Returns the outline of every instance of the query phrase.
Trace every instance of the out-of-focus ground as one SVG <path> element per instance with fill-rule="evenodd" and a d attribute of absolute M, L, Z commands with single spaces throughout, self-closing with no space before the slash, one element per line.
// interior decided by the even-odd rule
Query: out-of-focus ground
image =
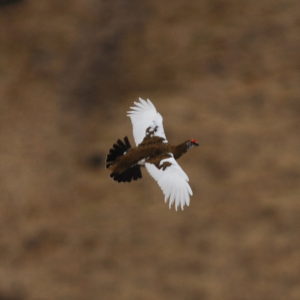
<path fill-rule="evenodd" d="M 299 20 L 300 2 L 296 0 L 211 0 L 193 1 L 175 0 L 169 3 L 161 1 L 100 1 L 96 0 L 50 1 L 0 1 L 0 105 L 0 300 L 160 299 L 255 300 L 300 299 L 300 139 Z M 190 207 L 183 212 L 169 210 L 157 185 L 145 171 L 143 180 L 129 184 L 119 184 L 111 180 L 104 166 L 105 154 L 117 138 L 127 135 L 132 139 L 130 122 L 124 113 L 138 96 L 151 98 L 164 117 L 165 128 L 169 141 L 176 143 L 189 138 L 198 138 L 202 146 L 194 149 L 181 159 L 180 163 L 189 176 L 194 193 Z"/>

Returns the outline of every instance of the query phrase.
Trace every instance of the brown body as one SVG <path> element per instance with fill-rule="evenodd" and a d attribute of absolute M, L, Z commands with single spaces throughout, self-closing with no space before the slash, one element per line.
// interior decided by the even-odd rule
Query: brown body
<path fill-rule="evenodd" d="M 125 153 L 117 158 L 114 163 L 109 167 L 114 174 L 118 173 L 118 174 L 122 173 L 129 168 L 136 165 L 141 161 L 155 164 L 159 168 L 164 168 L 168 167 L 171 163 L 166 162 L 160 166 L 160 161 L 165 158 L 170 157 L 171 152 L 176 160 L 189 149 L 188 141 L 185 142 L 176 146 L 171 145 L 167 143 L 164 143 L 162 138 L 158 137 L 146 137 L 142 143 L 135 148 L 131 148 Z"/>

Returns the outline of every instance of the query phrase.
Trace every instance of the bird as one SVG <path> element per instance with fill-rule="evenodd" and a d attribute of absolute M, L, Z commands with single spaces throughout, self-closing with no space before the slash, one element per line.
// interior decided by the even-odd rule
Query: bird
<path fill-rule="evenodd" d="M 133 135 L 136 147 L 132 147 L 127 136 L 122 139 L 118 139 L 113 145 L 106 158 L 106 166 L 111 172 L 109 176 L 118 182 L 129 182 L 142 178 L 141 167 L 145 167 L 148 172 L 158 184 L 164 195 L 165 202 L 168 202 L 170 208 L 174 205 L 176 212 L 179 206 L 181 210 L 190 205 L 190 198 L 193 194 L 192 190 L 189 184 L 189 178 L 177 162 L 180 157 L 190 149 L 199 145 L 197 139 L 189 139 L 175 146 L 170 144 L 167 139 L 164 131 L 163 122 L 163 118 L 154 105 L 149 99 L 145 100 L 139 97 L 130 108 L 127 114 L 131 121 L 133 129 Z"/>

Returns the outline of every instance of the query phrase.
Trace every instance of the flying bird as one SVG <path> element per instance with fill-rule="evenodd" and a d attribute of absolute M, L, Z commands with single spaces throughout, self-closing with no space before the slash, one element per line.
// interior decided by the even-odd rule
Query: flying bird
<path fill-rule="evenodd" d="M 111 172 L 110 176 L 116 181 L 121 182 L 128 182 L 142 178 L 141 167 L 144 166 L 160 187 L 165 197 L 165 202 L 169 201 L 169 209 L 174 204 L 176 211 L 179 206 L 183 210 L 185 206 L 189 206 L 190 202 L 190 198 L 193 194 L 189 183 L 189 179 L 187 175 L 176 161 L 179 158 L 191 148 L 198 145 L 197 140 L 193 139 L 187 140 L 175 146 L 169 144 L 164 131 L 163 124 L 163 118 L 149 99 L 145 100 L 139 97 L 139 101 L 135 101 L 134 104 L 126 114 L 131 120 L 133 128 L 133 135 L 136 147 L 132 147 L 126 135 L 123 140 L 119 139 L 110 150 L 106 160 L 106 166 Z"/>

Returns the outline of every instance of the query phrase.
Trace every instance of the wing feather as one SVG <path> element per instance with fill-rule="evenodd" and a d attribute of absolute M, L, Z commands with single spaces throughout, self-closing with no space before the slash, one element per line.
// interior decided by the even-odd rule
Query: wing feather
<path fill-rule="evenodd" d="M 145 166 L 147 170 L 150 174 L 157 182 L 161 189 L 163 193 L 165 198 L 165 202 L 169 201 L 169 207 L 171 208 L 174 203 L 176 211 L 179 206 L 183 210 L 185 206 L 189 206 L 190 202 L 190 196 L 192 195 L 192 191 L 188 182 L 189 178 L 176 161 L 172 155 L 171 157 L 161 160 L 160 164 L 167 162 L 172 163 L 165 170 L 161 169 L 150 163 L 146 163 Z"/>
<path fill-rule="evenodd" d="M 146 131 L 150 126 L 150 129 L 156 129 L 154 136 L 162 137 L 165 141 L 163 142 L 167 142 L 167 140 L 164 132 L 163 123 L 163 119 L 159 112 L 158 113 L 153 103 L 149 99 L 145 100 L 139 97 L 139 102 L 137 101 L 134 102 L 134 106 L 130 107 L 130 109 L 127 113 L 127 115 L 131 120 L 133 128 L 133 134 L 136 145 L 139 145 L 143 140 L 146 135 Z"/>

